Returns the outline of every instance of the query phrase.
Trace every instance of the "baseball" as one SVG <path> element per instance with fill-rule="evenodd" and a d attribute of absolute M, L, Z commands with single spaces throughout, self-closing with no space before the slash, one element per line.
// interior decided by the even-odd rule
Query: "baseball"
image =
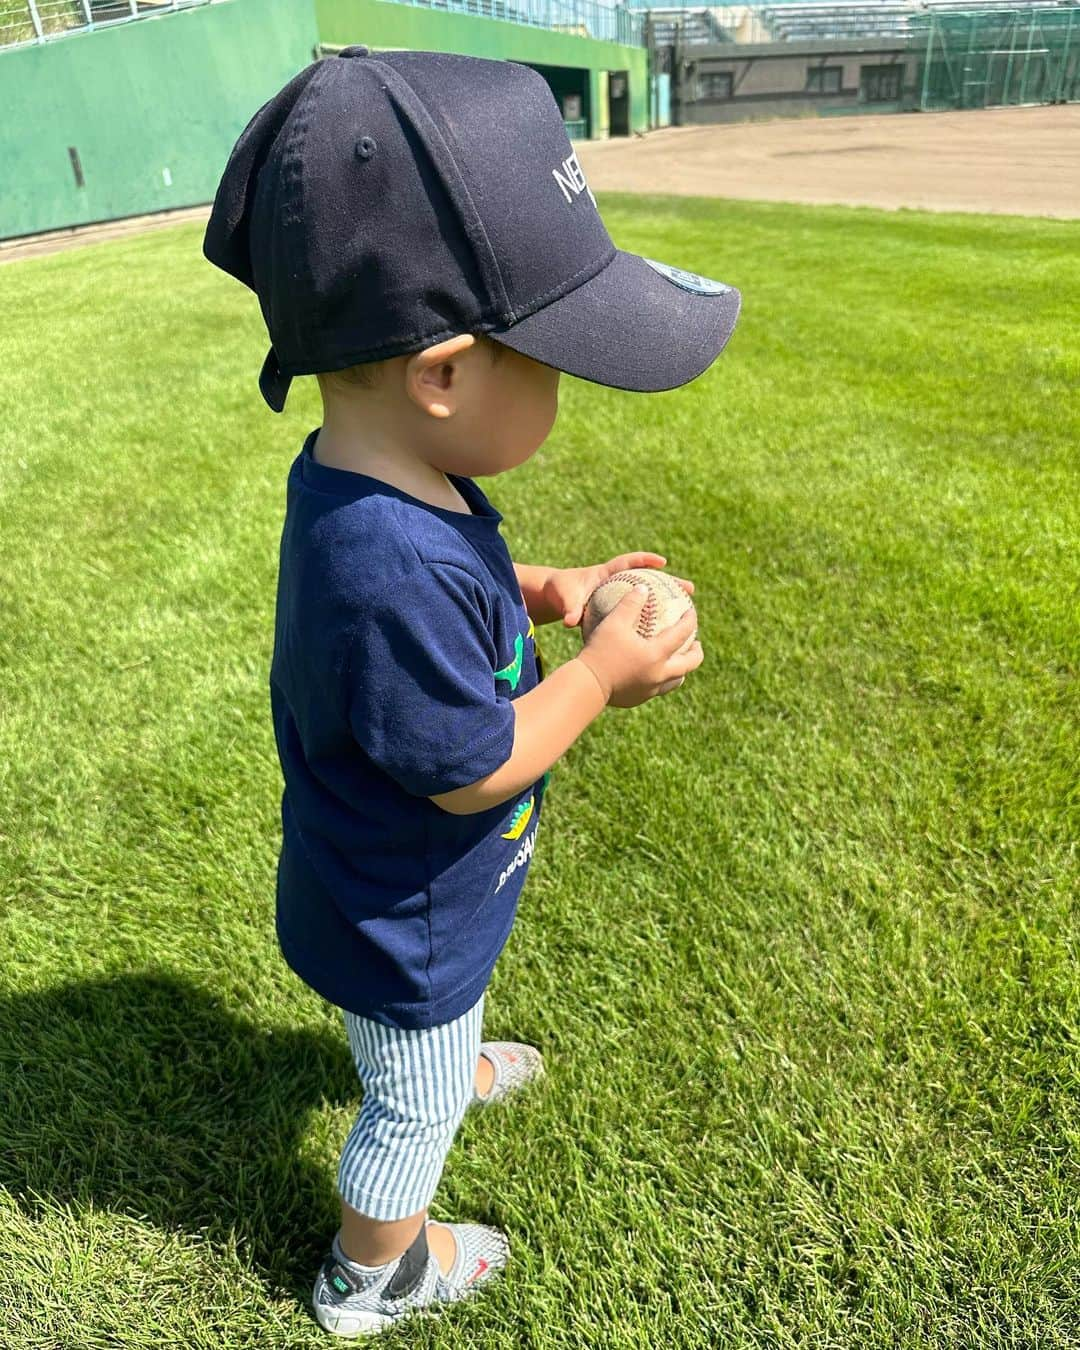
<path fill-rule="evenodd" d="M 592 592 L 586 604 L 581 623 L 582 639 L 586 639 L 595 627 L 621 600 L 636 584 L 645 584 L 650 590 L 643 603 L 637 631 L 644 637 L 650 637 L 675 623 L 687 609 L 693 607 L 692 599 L 679 583 L 660 569 L 628 569 L 616 573 Z M 697 628 L 679 650 L 686 651 L 697 638 Z"/>

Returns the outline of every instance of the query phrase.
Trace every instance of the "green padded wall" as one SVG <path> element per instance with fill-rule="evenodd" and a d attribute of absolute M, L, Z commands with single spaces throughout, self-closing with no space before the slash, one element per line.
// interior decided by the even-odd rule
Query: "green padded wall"
<path fill-rule="evenodd" d="M 546 67 L 554 85 L 586 88 L 591 135 L 606 135 L 606 71 L 629 72 L 632 128 L 648 126 L 647 51 L 517 24 L 375 0 L 221 0 L 214 4 L 64 37 L 43 44 L 0 50 L 0 83 L 9 115 L 0 121 L 0 163 L 4 170 L 0 207 L 0 239 L 210 202 L 231 146 L 256 109 L 326 46 L 365 42 L 374 48 L 414 47 L 517 60 Z M 69 150 L 75 148 L 83 180 L 79 184 Z"/>
<path fill-rule="evenodd" d="M 0 81 L 8 114 L 0 123 L 0 162 L 4 169 L 4 189 L 0 197 L 0 238 L 210 202 L 229 150 L 255 109 L 314 57 L 319 36 L 311 0 L 225 0 L 219 3 L 69 36 L 43 44 L 0 51 Z M 68 147 L 76 148 L 85 182 L 78 187 Z"/>

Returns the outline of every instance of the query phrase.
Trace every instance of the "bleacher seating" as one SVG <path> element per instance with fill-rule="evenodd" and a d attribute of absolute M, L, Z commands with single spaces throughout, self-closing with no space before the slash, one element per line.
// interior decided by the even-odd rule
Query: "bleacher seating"
<path fill-rule="evenodd" d="M 714 43 L 735 41 L 733 35 L 719 23 L 710 9 L 705 7 L 696 8 L 656 7 L 651 6 L 646 10 L 640 11 L 652 26 L 654 45 L 659 46 L 692 43 Z"/>
<path fill-rule="evenodd" d="M 761 11 L 761 17 L 775 39 L 789 41 L 840 38 L 910 36 L 912 19 L 924 19 L 930 14 L 956 14 L 993 11 L 1010 11 L 1024 7 L 1015 0 L 838 0 L 834 3 L 818 3 L 813 0 L 795 0 L 784 4 L 766 4 Z"/>
<path fill-rule="evenodd" d="M 877 37 L 910 39 L 914 20 L 915 29 L 931 15 L 964 14 L 1009 11 L 1027 7 L 1019 0 L 831 0 L 790 0 L 786 2 L 757 4 L 749 0 L 770 40 L 788 41 Z M 731 8 L 651 6 L 637 10 L 651 26 L 655 46 L 734 42 L 735 34 L 717 15 L 730 18 Z M 1080 0 L 1045 0 L 1050 7 L 1063 8 Z"/>
<path fill-rule="evenodd" d="M 875 3 L 858 0 L 848 3 L 813 3 L 808 2 L 768 5 L 763 8 L 761 17 L 775 39 L 792 41 L 812 39 L 902 35 L 906 33 L 908 20 L 914 6 L 901 0 L 879 0 Z"/>

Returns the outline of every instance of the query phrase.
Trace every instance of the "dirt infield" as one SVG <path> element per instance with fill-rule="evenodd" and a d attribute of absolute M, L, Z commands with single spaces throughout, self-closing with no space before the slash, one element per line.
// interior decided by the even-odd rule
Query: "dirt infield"
<path fill-rule="evenodd" d="M 642 137 L 578 144 L 579 159 L 592 188 L 811 203 L 825 203 L 1049 216 L 1061 218 L 1080 218 L 1080 104 L 958 112 L 817 118 L 667 129 Z"/>

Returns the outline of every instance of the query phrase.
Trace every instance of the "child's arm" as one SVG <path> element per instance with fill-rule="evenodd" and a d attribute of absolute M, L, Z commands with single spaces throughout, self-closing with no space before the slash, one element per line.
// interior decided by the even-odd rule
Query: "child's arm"
<path fill-rule="evenodd" d="M 534 783 L 567 749 L 608 704 L 628 709 L 676 687 L 703 659 L 699 642 L 681 654 L 678 649 L 689 639 L 698 621 L 692 607 L 674 624 L 647 640 L 636 631 L 646 591 L 632 589 L 592 632 L 581 652 L 512 704 L 515 719 L 512 753 L 498 769 L 475 782 L 429 798 L 451 814 L 470 814 L 496 807 Z"/>
<path fill-rule="evenodd" d="M 451 814 L 469 814 L 489 809 L 513 797 L 537 781 L 560 757 L 607 705 L 609 696 L 597 674 L 579 655 L 568 661 L 513 704 L 515 717 L 513 749 L 510 757 L 492 774 L 471 784 L 432 796 L 430 800 Z"/>
<path fill-rule="evenodd" d="M 533 623 L 538 626 L 563 618 L 563 609 L 556 599 L 545 596 L 545 585 L 560 569 L 533 565 L 514 563 L 514 570 L 517 577 L 526 611 Z"/>

